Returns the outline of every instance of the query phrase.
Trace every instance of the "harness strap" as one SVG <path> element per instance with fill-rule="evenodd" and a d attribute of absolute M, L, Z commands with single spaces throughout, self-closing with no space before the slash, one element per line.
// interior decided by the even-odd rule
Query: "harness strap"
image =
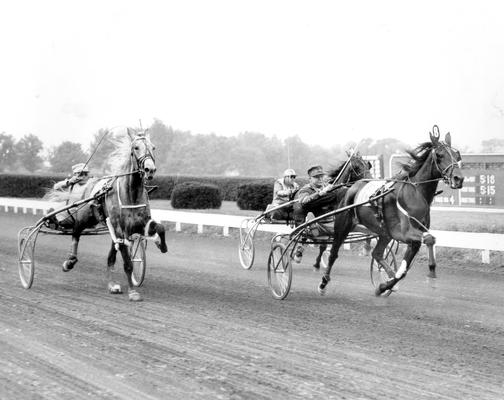
<path fill-rule="evenodd" d="M 128 239 L 122 238 L 117 238 L 116 234 L 109 217 L 107 217 L 106 220 L 106 224 L 113 242 L 114 242 L 116 251 L 120 250 L 119 249 L 119 244 L 124 244 L 129 247 L 131 243 Z"/>
<path fill-rule="evenodd" d="M 416 218 L 412 216 L 400 205 L 398 197 L 396 199 L 396 205 L 399 211 L 408 218 L 415 221 L 418 224 L 426 231 L 424 232 L 429 232 L 429 229 Z"/>
<path fill-rule="evenodd" d="M 117 189 L 117 193 L 119 205 L 121 209 L 131 209 L 142 208 L 148 206 L 144 203 L 145 204 L 129 205 L 123 205 L 120 195 L 119 181 L 117 179 L 116 183 Z"/>

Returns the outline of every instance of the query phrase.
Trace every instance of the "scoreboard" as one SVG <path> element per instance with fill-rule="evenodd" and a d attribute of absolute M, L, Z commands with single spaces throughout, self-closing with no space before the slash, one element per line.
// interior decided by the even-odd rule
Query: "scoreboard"
<path fill-rule="evenodd" d="M 384 168 L 383 157 L 381 154 L 380 156 L 376 155 L 365 155 L 364 154 L 363 159 L 369 161 L 371 165 L 371 171 L 370 169 L 371 174 L 374 179 L 383 179 L 384 175 Z"/>
<path fill-rule="evenodd" d="M 442 206 L 476 207 L 497 208 L 504 208 L 504 154 L 462 154 L 462 167 L 461 171 L 464 177 L 464 181 L 463 188 L 459 190 L 452 189 L 441 180 L 437 190 L 443 190 L 443 193 L 435 197 L 433 205 Z M 404 162 L 408 160 L 407 156 L 395 154 L 391 156 L 389 163 L 389 171 L 392 171 L 391 176 L 398 172 L 400 168 L 397 162 Z"/>

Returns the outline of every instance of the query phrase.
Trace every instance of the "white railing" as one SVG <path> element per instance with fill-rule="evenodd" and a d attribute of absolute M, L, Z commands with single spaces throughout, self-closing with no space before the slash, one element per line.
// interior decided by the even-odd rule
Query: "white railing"
<path fill-rule="evenodd" d="M 478 233 L 431 230 L 432 234 L 436 237 L 436 246 L 441 247 L 473 249 L 482 250 L 482 263 L 490 263 L 490 251 L 504 251 L 504 234 Z M 203 226 L 217 226 L 223 228 L 223 235 L 229 236 L 229 228 L 240 228 L 242 220 L 247 217 L 220 214 L 188 212 L 169 210 L 151 209 L 152 216 L 156 221 L 170 222 L 174 222 L 176 231 L 180 231 L 182 224 L 187 224 L 196 225 L 198 233 L 203 233 Z M 31 200 L 12 198 L 0 198 L 0 208 L 3 207 L 5 211 L 12 211 L 15 213 L 31 213 L 35 215 L 39 212 L 45 213 L 50 208 L 56 208 L 61 207 L 61 203 L 55 203 L 39 200 Z M 258 228 L 259 231 L 278 233 L 289 233 L 291 228 L 286 225 L 261 224 Z"/>

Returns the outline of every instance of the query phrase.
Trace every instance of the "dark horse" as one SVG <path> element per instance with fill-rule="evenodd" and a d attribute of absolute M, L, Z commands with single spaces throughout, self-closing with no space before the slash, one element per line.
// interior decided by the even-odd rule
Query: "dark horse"
<path fill-rule="evenodd" d="M 154 237 L 156 244 L 164 254 L 167 250 L 164 226 L 151 219 L 148 195 L 144 184 L 146 180 L 151 180 L 155 174 L 156 168 L 153 153 L 154 147 L 146 133 L 127 128 L 124 132 L 120 132 L 112 139 L 116 148 L 108 160 L 113 172 L 111 176 L 100 179 L 91 179 L 78 195 L 81 200 L 96 195 L 96 200 L 85 203 L 73 213 L 72 242 L 70 253 L 67 260 L 63 262 L 63 271 L 70 271 L 77 262 L 77 252 L 79 240 L 84 229 L 94 227 L 101 222 L 105 222 L 112 238 L 112 244 L 108 257 L 108 273 L 109 281 L 108 288 L 111 293 L 122 293 L 121 287 L 116 283 L 112 282 L 112 270 L 115 264 L 117 250 L 121 253 L 128 282 L 129 290 L 129 299 L 133 301 L 143 300 L 131 281 L 133 266 L 129 252 L 130 239 L 132 235 L 137 234 L 149 237 Z M 52 199 L 61 201 L 78 200 L 75 193 L 53 191 L 51 195 Z"/>
<path fill-rule="evenodd" d="M 360 179 L 372 177 L 370 172 L 371 166 L 370 162 L 366 160 L 358 153 L 350 153 L 348 159 L 330 170 L 328 173 L 329 183 L 334 185 L 334 189 L 330 191 L 325 195 L 309 203 L 309 207 L 305 208 L 304 213 L 311 212 L 317 217 L 335 209 L 339 202 L 344 196 L 349 186 Z M 332 224 L 333 219 L 329 217 L 328 221 L 322 221 L 316 225 L 320 230 L 322 235 L 329 233 L 332 237 L 332 227 L 327 227 Z M 323 243 L 319 245 L 319 253 L 313 266 L 316 270 L 320 269 L 320 263 L 324 252 L 327 248 L 327 244 Z M 303 207 L 296 203 L 295 207 Z"/>
<path fill-rule="evenodd" d="M 331 269 L 338 256 L 338 251 L 348 234 L 358 222 L 378 236 L 378 241 L 371 255 L 387 272 L 389 280 L 379 285 L 374 293 L 378 296 L 386 291 L 391 290 L 398 281 L 404 278 L 420 248 L 423 239 L 429 250 L 429 277 L 434 278 L 436 265 L 433 248 L 436 239 L 428 232 L 430 225 L 430 207 L 436 193 L 438 182 L 442 179 L 454 189 L 462 188 L 464 178 L 460 170 L 461 157 L 459 152 L 452 148 L 450 133 L 446 134 L 444 143 L 439 140 L 439 128 L 435 125 L 430 137 L 431 141 L 421 144 L 414 150 L 408 151 L 410 158 L 409 162 L 402 165 L 402 171 L 388 181 L 393 191 L 386 195 L 375 204 L 368 204 L 337 214 L 334 223 L 335 231 L 327 268 L 318 289 L 321 294 L 325 293 L 326 287 L 330 280 Z M 383 257 L 385 249 L 392 239 L 407 244 L 407 248 L 400 266 L 396 273 L 392 270 Z M 356 183 L 348 190 L 344 198 L 339 204 L 339 208 L 359 203 L 367 198 L 359 196 L 371 182 L 364 180 Z"/>

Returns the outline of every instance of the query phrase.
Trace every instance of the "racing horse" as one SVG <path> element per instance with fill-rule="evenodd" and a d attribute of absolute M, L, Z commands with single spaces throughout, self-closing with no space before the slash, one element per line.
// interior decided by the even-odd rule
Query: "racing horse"
<path fill-rule="evenodd" d="M 132 279 L 133 266 L 129 252 L 129 238 L 134 234 L 155 238 L 155 242 L 162 253 L 167 252 L 164 226 L 151 218 L 148 194 L 145 187 L 145 181 L 153 179 L 156 169 L 153 152 L 154 148 L 146 131 L 139 131 L 128 127 L 114 136 L 111 140 L 115 146 L 115 150 L 110 156 L 108 161 L 113 174 L 101 179 L 90 179 L 79 196 L 83 199 L 95 196 L 96 200 L 85 203 L 72 214 L 72 242 L 69 256 L 63 263 L 63 271 L 67 272 L 73 268 L 77 262 L 77 254 L 79 239 L 85 228 L 93 228 L 100 222 L 106 222 L 112 241 L 107 261 L 108 289 L 110 293 L 123 293 L 120 285 L 112 281 L 112 273 L 116 259 L 117 250 L 121 253 L 129 288 L 128 293 L 130 301 L 141 301 L 142 297 L 134 287 Z M 50 195 L 52 199 L 61 201 L 78 200 L 71 192 L 52 191 Z"/>
<path fill-rule="evenodd" d="M 319 293 L 323 295 L 330 280 L 331 269 L 338 256 L 339 249 L 348 234 L 358 222 L 379 237 L 371 256 L 388 273 L 388 280 L 378 285 L 375 291 L 376 297 L 392 289 L 396 283 L 405 277 L 423 241 L 427 245 L 429 254 L 429 278 L 436 278 L 436 265 L 433 247 L 436 239 L 429 233 L 430 221 L 430 208 L 437 191 L 438 184 L 441 179 L 453 189 L 460 189 L 463 185 L 464 178 L 461 172 L 461 154 L 452 148 L 450 132 L 446 134 L 444 142 L 440 140 L 439 128 L 435 125 L 430 135 L 430 142 L 423 143 L 413 150 L 406 151 L 410 158 L 408 162 L 401 164 L 402 170 L 390 180 L 379 182 L 381 189 L 376 187 L 365 196 L 367 186 L 377 183 L 363 180 L 352 185 L 340 203 L 339 208 L 356 204 L 363 204 L 371 195 L 379 193 L 379 190 L 391 190 L 374 204 L 368 204 L 352 207 L 336 216 L 334 224 L 335 231 L 327 268 L 318 287 Z M 407 248 L 397 272 L 393 271 L 383 257 L 385 249 L 392 239 L 406 244 Z"/>
<path fill-rule="evenodd" d="M 310 211 L 317 217 L 330 211 L 334 210 L 339 202 L 344 196 L 349 186 L 360 179 L 367 178 L 371 178 L 370 168 L 372 167 L 370 162 L 366 160 L 357 152 L 348 154 L 348 159 L 327 172 L 329 183 L 334 185 L 334 189 L 330 191 L 325 195 L 317 199 L 310 203 Z M 319 253 L 313 266 L 314 270 L 319 270 L 323 254 L 327 248 L 327 244 L 323 243 L 319 245 Z M 323 231 L 329 231 L 331 234 L 332 228 L 328 229 L 328 224 L 322 222 L 317 225 Z"/>

